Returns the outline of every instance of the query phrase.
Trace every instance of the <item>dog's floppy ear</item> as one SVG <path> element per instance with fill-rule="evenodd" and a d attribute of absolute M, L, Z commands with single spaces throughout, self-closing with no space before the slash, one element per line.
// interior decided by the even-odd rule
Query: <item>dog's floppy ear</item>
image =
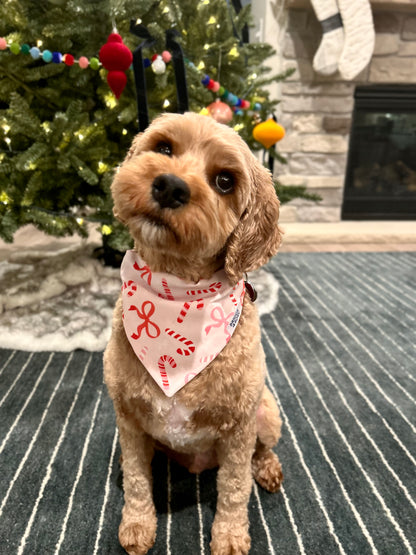
<path fill-rule="evenodd" d="M 250 152 L 249 169 L 251 180 L 251 192 L 249 202 L 236 228 L 228 241 L 225 262 L 225 270 L 232 283 L 236 283 L 242 277 L 245 272 L 251 271 L 265 264 L 277 251 L 281 242 L 281 232 L 277 224 L 279 215 L 279 202 L 273 184 L 270 172 L 258 162 L 256 158 Z"/>

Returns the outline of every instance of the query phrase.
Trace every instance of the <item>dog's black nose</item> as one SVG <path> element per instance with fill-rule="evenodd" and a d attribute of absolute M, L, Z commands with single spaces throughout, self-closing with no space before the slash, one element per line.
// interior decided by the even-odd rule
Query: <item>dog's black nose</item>
<path fill-rule="evenodd" d="M 190 191 L 188 186 L 185 181 L 173 174 L 162 174 L 155 178 L 152 184 L 152 197 L 159 204 L 161 208 L 169 208 L 176 209 L 188 203 L 190 198 Z"/>

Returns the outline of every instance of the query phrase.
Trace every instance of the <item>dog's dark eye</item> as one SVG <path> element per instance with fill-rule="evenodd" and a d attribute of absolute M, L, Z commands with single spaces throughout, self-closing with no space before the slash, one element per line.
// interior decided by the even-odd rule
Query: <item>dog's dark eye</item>
<path fill-rule="evenodd" d="M 167 142 L 162 141 L 157 144 L 155 148 L 155 152 L 165 155 L 170 156 L 172 156 L 173 149 L 171 144 Z"/>
<path fill-rule="evenodd" d="M 215 188 L 222 194 L 227 194 L 231 193 L 234 189 L 234 178 L 232 174 L 228 172 L 224 171 L 225 172 L 221 172 L 215 176 L 214 181 Z"/>

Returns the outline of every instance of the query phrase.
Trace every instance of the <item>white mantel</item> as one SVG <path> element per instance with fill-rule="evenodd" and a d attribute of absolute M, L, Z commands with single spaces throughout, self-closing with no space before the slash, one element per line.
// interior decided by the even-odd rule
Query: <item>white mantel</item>
<path fill-rule="evenodd" d="M 412 11 L 416 12 L 416 0 L 370 0 L 370 4 L 371 4 L 374 10 L 393 11 L 405 11 L 407 12 Z M 310 0 L 287 0 L 287 7 L 297 9 L 312 8 Z"/>

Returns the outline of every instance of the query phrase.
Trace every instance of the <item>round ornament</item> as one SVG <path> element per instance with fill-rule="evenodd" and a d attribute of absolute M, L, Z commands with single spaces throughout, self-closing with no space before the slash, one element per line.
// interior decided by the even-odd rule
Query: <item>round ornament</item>
<path fill-rule="evenodd" d="M 210 116 L 218 122 L 225 124 L 231 121 L 233 116 L 233 112 L 229 105 L 217 99 L 216 101 L 210 104 L 207 108 Z"/>
<path fill-rule="evenodd" d="M 281 125 L 277 123 L 271 118 L 266 121 L 260 123 L 253 128 L 253 138 L 267 149 L 283 138 L 285 134 L 285 129 Z"/>
<path fill-rule="evenodd" d="M 0 50 L 5 50 L 7 47 L 7 43 L 6 39 L 2 37 L 1 39 L 0 37 Z"/>
<path fill-rule="evenodd" d="M 132 53 L 128 47 L 124 44 L 120 35 L 116 33 L 111 33 L 108 38 L 107 43 L 102 46 L 99 52 L 99 58 L 104 68 L 110 71 L 126 71 L 131 65 L 133 58 Z"/>
<path fill-rule="evenodd" d="M 151 65 L 153 72 L 158 75 L 165 73 L 166 69 L 166 65 L 162 58 L 162 56 L 158 55 Z"/>

